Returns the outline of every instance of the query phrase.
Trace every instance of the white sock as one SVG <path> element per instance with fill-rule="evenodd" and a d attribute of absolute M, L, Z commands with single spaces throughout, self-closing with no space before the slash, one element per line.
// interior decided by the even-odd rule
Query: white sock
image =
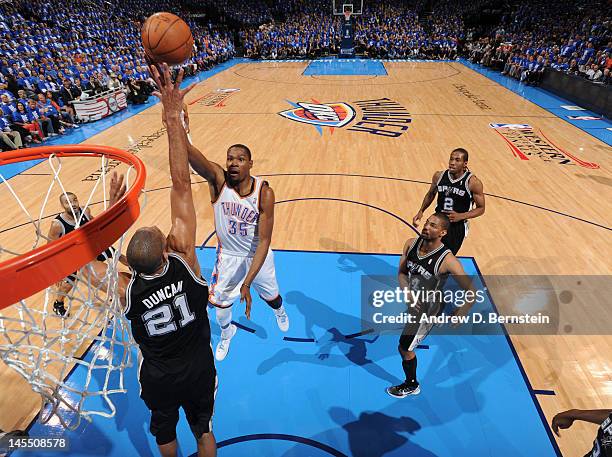
<path fill-rule="evenodd" d="M 284 305 L 281 305 L 281 307 L 277 309 L 273 309 L 275 315 L 279 316 L 287 313 L 285 311 Z"/>

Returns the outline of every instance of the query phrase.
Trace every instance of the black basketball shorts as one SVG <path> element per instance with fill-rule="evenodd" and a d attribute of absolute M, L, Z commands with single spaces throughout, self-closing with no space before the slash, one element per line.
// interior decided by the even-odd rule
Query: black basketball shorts
<path fill-rule="evenodd" d="M 431 303 L 427 304 L 421 304 L 420 307 L 410 307 L 409 315 L 415 317 L 412 321 L 406 323 L 399 339 L 399 347 L 405 352 L 410 351 L 414 351 L 418 345 L 422 342 L 429 333 L 433 327 L 433 325 L 425 322 L 421 322 L 423 316 L 433 317 L 438 315 L 441 307 L 441 303 Z"/>
<path fill-rule="evenodd" d="M 458 255 L 457 254 L 466 236 L 466 227 L 467 221 L 459 221 L 461 222 L 452 223 L 450 224 L 446 235 L 442 238 L 442 242 L 451 250 L 454 255 Z"/>
<path fill-rule="evenodd" d="M 166 378 L 166 382 L 159 382 L 155 380 L 147 379 L 146 375 L 141 376 L 141 397 L 151 412 L 150 432 L 156 439 L 158 445 L 168 444 L 176 439 L 176 428 L 179 418 L 179 409 L 183 408 L 191 430 L 197 440 L 204 434 L 212 431 L 212 421 L 217 385 L 217 377 L 214 368 L 210 370 L 204 370 L 197 376 L 187 380 L 179 385 Z"/>

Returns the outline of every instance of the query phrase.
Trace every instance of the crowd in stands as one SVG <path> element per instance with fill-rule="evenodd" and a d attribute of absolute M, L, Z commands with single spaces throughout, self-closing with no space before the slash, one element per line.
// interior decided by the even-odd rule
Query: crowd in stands
<path fill-rule="evenodd" d="M 503 73 L 530 84 L 538 84 L 546 67 L 548 68 L 583 77 L 595 83 L 612 84 L 612 14 L 610 9 L 605 10 L 605 2 L 565 0 L 557 2 L 550 2 L 542 0 L 532 0 L 505 15 L 505 19 L 485 36 L 468 43 L 466 47 L 470 60 L 499 70 Z"/>
<path fill-rule="evenodd" d="M 605 0 L 563 0 L 556 2 L 545 0 L 524 0 L 507 7 L 505 2 L 439 0 L 427 3 L 431 14 L 423 13 L 423 2 L 365 0 L 363 15 L 353 16 L 355 33 L 355 52 L 368 57 L 392 59 L 401 58 L 454 59 L 462 50 L 472 61 L 496 68 L 508 75 L 530 84 L 538 84 L 546 67 L 581 76 L 597 83 L 610 84 L 612 65 L 612 13 Z M 246 25 L 241 32 L 246 57 L 257 59 L 315 58 L 331 54 L 339 54 L 344 17 L 332 16 L 331 0 L 277 0 L 264 3 L 271 8 L 272 15 L 280 19 L 254 27 Z M 466 15 L 475 15 L 492 4 L 501 9 L 500 21 L 478 33 L 463 23 Z"/>
<path fill-rule="evenodd" d="M 140 30 L 144 18 L 156 11 L 175 11 L 189 22 L 195 41 L 193 55 L 183 66 L 187 75 L 194 75 L 234 56 L 234 45 L 229 35 L 220 32 L 210 25 L 202 27 L 193 22 L 169 0 L 50 0 L 19 0 L 0 5 L 0 92 L 2 115 L 0 119 L 0 148 L 5 150 L 24 147 L 30 143 L 38 143 L 77 127 L 79 122 L 71 105 L 72 101 L 112 90 L 124 90 L 130 103 L 145 103 L 153 90 L 153 81 L 148 73 L 140 38 Z"/>
<path fill-rule="evenodd" d="M 17 0 L 0 4 L 0 149 L 15 149 L 65 133 L 80 123 L 70 102 L 110 90 L 124 90 L 131 104 L 145 103 L 153 90 L 153 83 L 148 72 L 140 39 L 140 30 L 143 19 L 155 11 L 173 11 L 188 20 L 195 39 L 193 55 L 183 66 L 188 76 L 207 69 L 233 56 L 235 52 L 230 32 L 221 32 L 212 20 L 195 22 L 179 2 L 168 0 Z M 454 59 L 461 51 L 474 62 L 489 66 L 529 84 L 538 84 L 545 67 L 580 76 L 597 83 L 610 84 L 612 67 L 612 15 L 604 0 L 522 0 L 512 6 L 489 0 L 456 1 L 452 0 L 365 0 L 363 14 L 353 16 L 355 50 L 359 54 L 375 58 L 397 59 L 401 58 Z M 240 34 L 246 57 L 272 59 L 311 58 L 340 53 L 344 16 L 332 16 L 332 0 L 256 0 L 246 3 L 236 0 L 207 0 L 203 2 L 242 24 Z M 505 9 L 493 25 L 474 28 L 466 23 L 466 17 L 479 14 L 491 2 Z"/>
<path fill-rule="evenodd" d="M 441 16 L 431 16 L 422 22 L 406 1 L 389 2 L 384 0 L 370 0 L 365 2 L 363 14 L 353 16 L 355 35 L 355 52 L 374 58 L 455 58 L 457 53 L 457 44 L 462 28 L 461 19 L 445 13 Z M 276 59 L 293 58 L 314 58 L 339 52 L 342 36 L 343 16 L 332 16 L 331 11 L 331 2 L 327 0 L 291 0 L 278 3 L 276 13 L 282 16 L 283 20 L 262 25 L 256 28 L 246 28 L 240 33 L 245 47 L 245 56 L 252 58 Z"/>
<path fill-rule="evenodd" d="M 239 0 L 207 0 L 205 4 L 211 5 L 228 17 L 244 25 L 259 25 L 273 20 L 272 11 L 269 6 L 265 1 L 258 0 L 246 2 Z"/>

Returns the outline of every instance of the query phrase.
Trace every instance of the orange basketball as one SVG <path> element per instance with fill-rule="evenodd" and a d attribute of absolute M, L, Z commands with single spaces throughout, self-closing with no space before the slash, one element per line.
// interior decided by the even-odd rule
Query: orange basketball
<path fill-rule="evenodd" d="M 152 15 L 145 21 L 141 32 L 143 45 L 146 53 L 151 59 L 157 63 L 165 62 L 170 65 L 181 64 L 191 56 L 194 42 L 190 29 L 186 22 L 179 17 L 171 13 L 165 12 L 159 12 Z"/>

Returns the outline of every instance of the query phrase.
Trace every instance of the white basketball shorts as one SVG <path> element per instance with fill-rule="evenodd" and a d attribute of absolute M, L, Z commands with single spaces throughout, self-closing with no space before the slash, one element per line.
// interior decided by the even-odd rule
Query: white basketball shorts
<path fill-rule="evenodd" d="M 226 308 L 231 306 L 240 296 L 240 289 L 253 261 L 253 257 L 242 257 L 224 253 L 217 247 L 216 260 L 209 286 L 209 300 L 211 304 L 221 308 Z M 261 298 L 267 301 L 273 300 L 279 296 L 279 288 L 276 278 L 273 252 L 269 250 L 263 265 L 253 281 L 252 285 Z"/>

